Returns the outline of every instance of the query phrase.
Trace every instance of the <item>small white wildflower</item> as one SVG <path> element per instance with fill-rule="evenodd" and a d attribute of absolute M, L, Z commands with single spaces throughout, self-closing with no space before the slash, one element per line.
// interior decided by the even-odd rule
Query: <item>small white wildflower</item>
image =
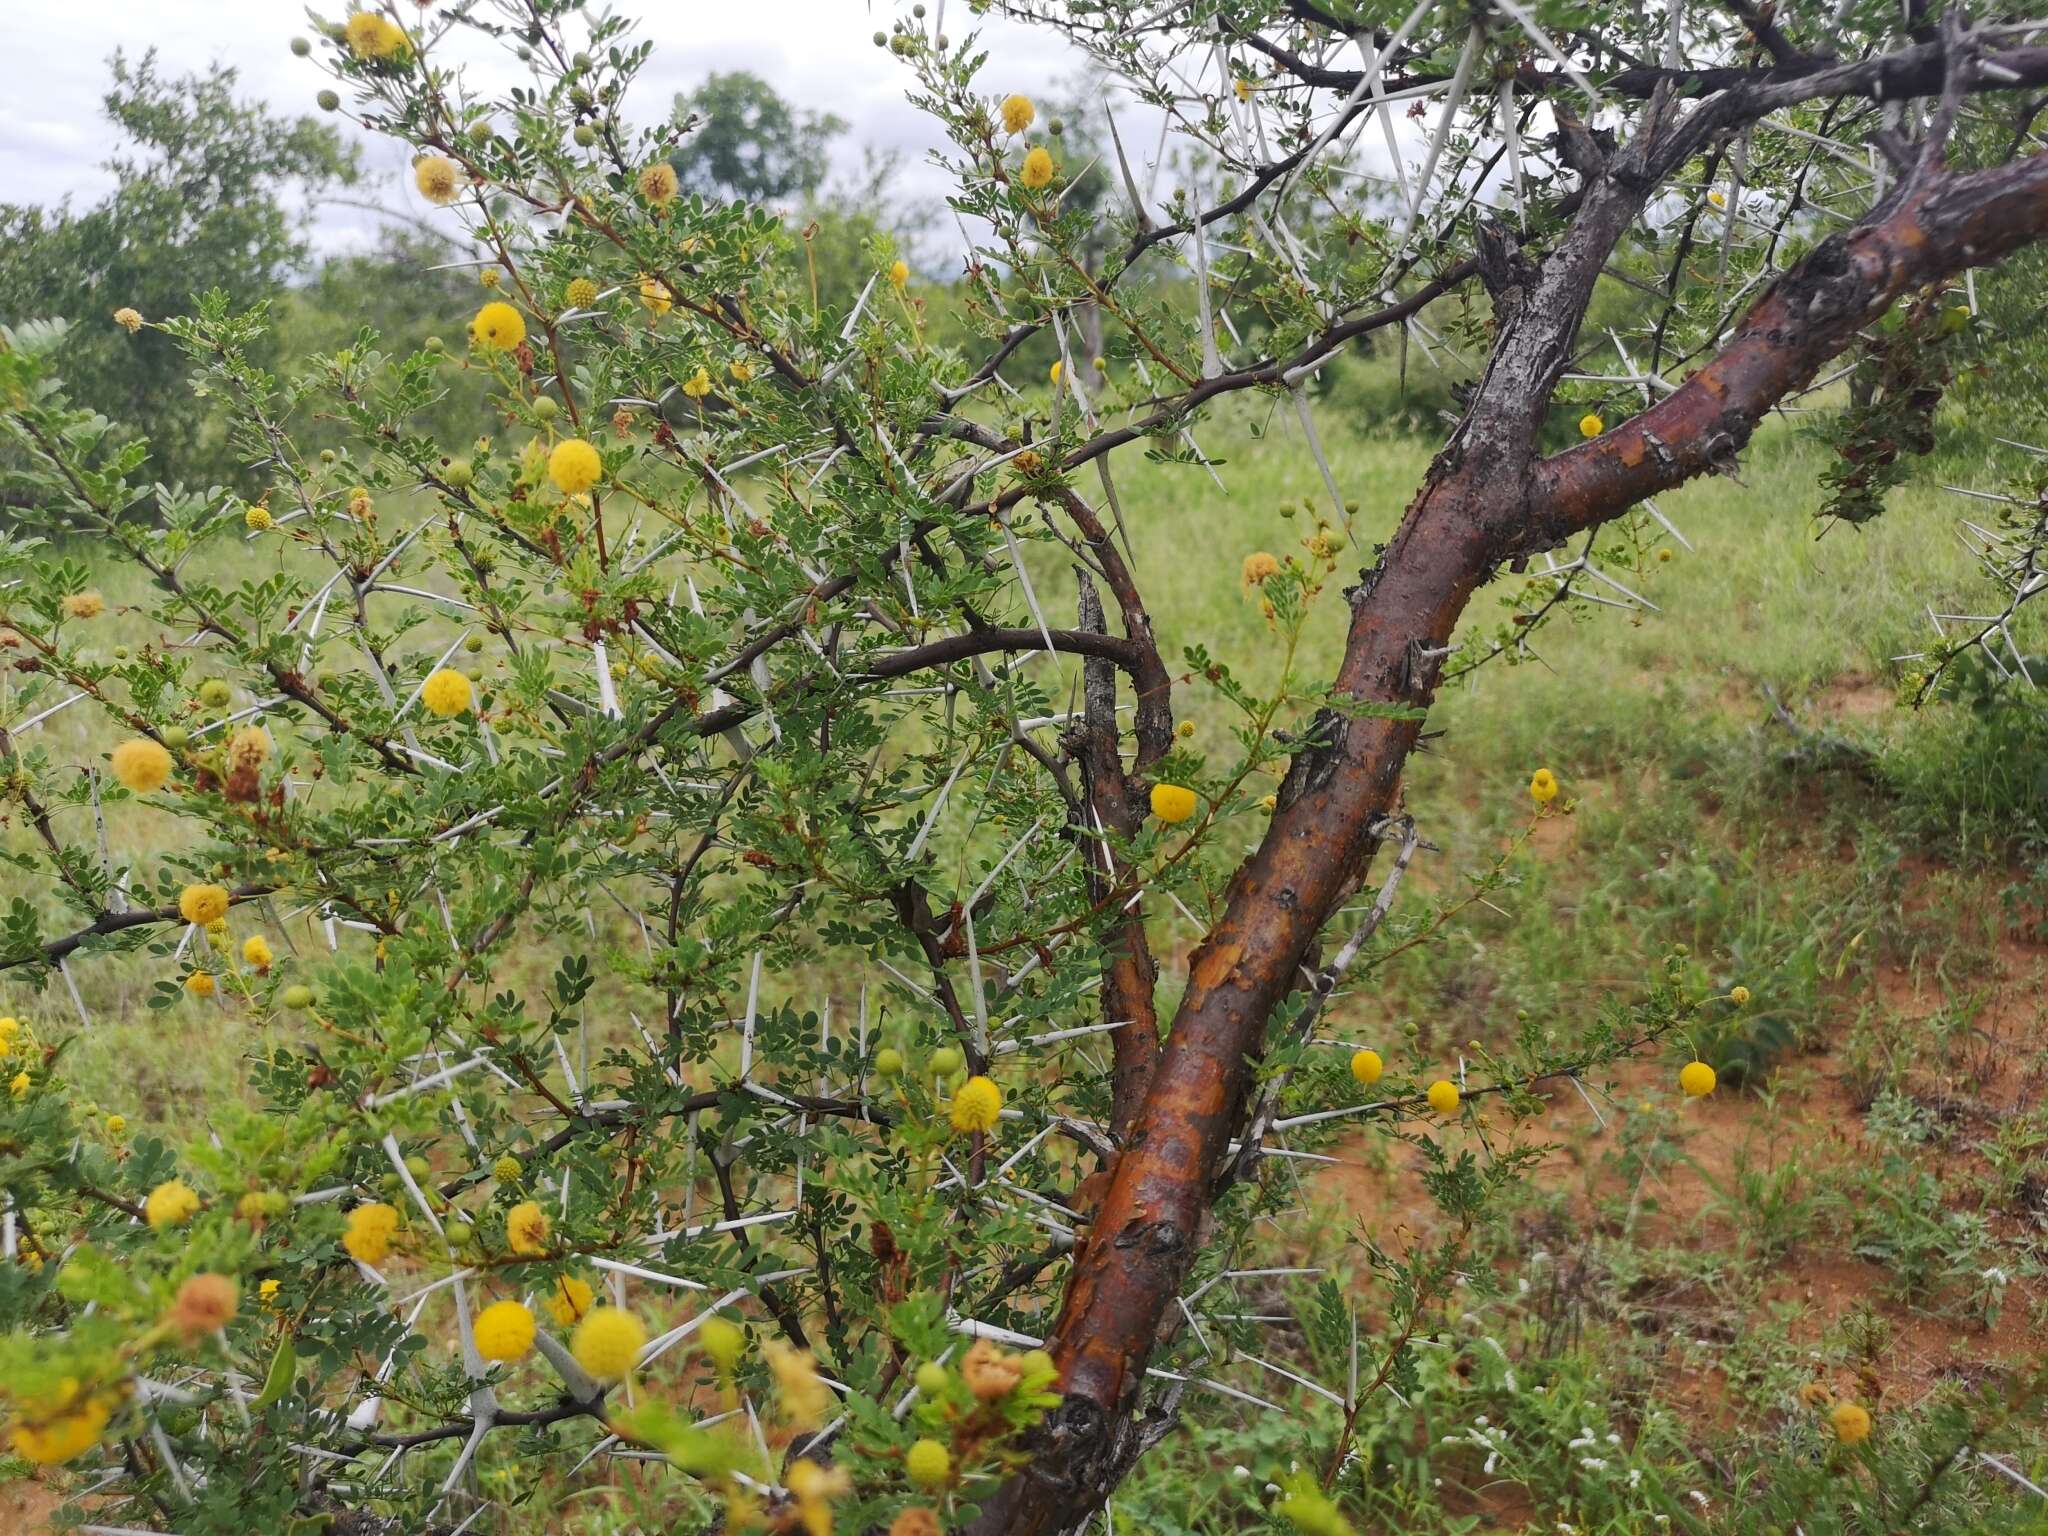
<path fill-rule="evenodd" d="M 1249 1468 L 1240 1464 L 1232 1466 L 1232 1476 L 1237 1479 L 1244 1479 L 1251 1475 Z"/>
<path fill-rule="evenodd" d="M 1695 1489 L 1690 1491 L 1688 1496 L 1693 1500 L 1703 1509 L 1707 1508 L 1711 1502 L 1708 1497 L 1703 1491 Z"/>
<path fill-rule="evenodd" d="M 1589 1456 L 1581 1458 L 1580 1463 L 1583 1469 L 1590 1471 L 1600 1471 L 1605 1469 L 1608 1463 L 1602 1458 Z"/>

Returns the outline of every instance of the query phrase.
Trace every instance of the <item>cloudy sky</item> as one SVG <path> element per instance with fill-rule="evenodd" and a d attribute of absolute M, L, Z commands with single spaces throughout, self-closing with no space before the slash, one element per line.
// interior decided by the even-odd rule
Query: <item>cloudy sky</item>
<path fill-rule="evenodd" d="M 90 204 L 106 191 L 110 180 L 100 168 L 113 142 L 100 109 L 110 54 L 156 47 L 168 74 L 199 69 L 216 59 L 239 68 L 243 87 L 290 111 L 312 111 L 314 94 L 328 82 L 314 59 L 299 60 L 288 53 L 289 38 L 307 30 L 303 10 L 291 0 L 87 0 L 80 4 L 8 5 L 7 31 L 17 65 L 0 99 L 0 201 Z M 847 170 L 857 170 L 862 144 L 905 152 L 907 194 L 935 196 L 940 184 L 920 163 L 937 138 L 929 122 L 902 99 L 909 72 L 871 40 L 899 12 L 894 0 L 611 0 L 617 11 L 638 16 L 655 55 L 636 86 L 633 101 L 643 119 L 661 115 L 674 91 L 688 88 L 712 70 L 751 69 L 803 106 L 836 112 L 853 126 L 839 152 Z M 988 20 L 979 35 L 995 56 L 983 77 L 990 90 L 1042 91 L 1076 75 L 1079 58 L 1048 32 Z M 377 182 L 365 195 L 417 214 L 428 211 L 406 183 L 403 149 L 380 144 L 367 162 Z M 350 208 L 323 208 L 317 213 L 320 243 L 327 247 L 364 240 L 375 216 Z M 946 25 L 956 40 L 968 31 L 964 0 L 952 0 L 958 19 Z M 472 44 L 474 55 L 492 69 L 486 49 Z M 335 0 L 322 13 L 340 14 Z"/>

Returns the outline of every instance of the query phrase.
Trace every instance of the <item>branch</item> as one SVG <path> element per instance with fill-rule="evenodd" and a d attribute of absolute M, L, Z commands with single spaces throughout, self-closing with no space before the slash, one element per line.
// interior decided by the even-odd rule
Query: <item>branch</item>
<path fill-rule="evenodd" d="M 106 936 L 142 926 L 183 920 L 177 904 L 156 908 L 138 908 L 120 912 L 104 911 L 91 923 L 34 951 L 0 959 L 0 971 L 31 963 L 54 964 L 77 950 L 93 938 Z M 281 888 L 273 885 L 243 885 L 231 891 L 231 900 L 239 902 L 271 894 Z"/>
<path fill-rule="evenodd" d="M 1600 437 L 1539 463 L 1529 489 L 1530 514 L 1517 553 L 1551 547 L 1573 532 L 1607 521 L 1641 500 L 1711 469 L 1729 467 L 1771 404 L 1804 385 L 1867 324 L 1910 290 L 1999 259 L 2024 244 L 2048 236 L 2048 153 L 1990 170 L 1931 175 L 1873 221 L 1825 241 L 1773 287 L 1742 322 L 1732 343 L 1670 395 Z"/>

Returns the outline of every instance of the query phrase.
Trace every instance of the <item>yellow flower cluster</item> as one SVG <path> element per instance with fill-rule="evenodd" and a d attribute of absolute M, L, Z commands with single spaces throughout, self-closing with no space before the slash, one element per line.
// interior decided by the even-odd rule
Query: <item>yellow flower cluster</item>
<path fill-rule="evenodd" d="M 342 1240 L 344 1248 L 350 1256 L 363 1263 L 374 1265 L 384 1260 L 389 1254 L 399 1221 L 399 1212 L 392 1206 L 383 1202 L 371 1202 L 354 1207 L 347 1215 Z"/>
<path fill-rule="evenodd" d="M 597 301 L 599 290 L 597 284 L 587 277 L 579 277 L 570 281 L 565 290 L 565 299 L 570 308 L 581 309 L 588 308 Z"/>
<path fill-rule="evenodd" d="M 1194 813 L 1199 802 L 1194 791 L 1183 786 L 1160 783 L 1154 785 L 1150 794 L 1150 805 L 1153 815 L 1164 823 L 1177 824 L 1187 821 Z"/>
<path fill-rule="evenodd" d="M 559 1277 L 544 1303 L 550 1315 L 559 1326 L 569 1327 L 581 1320 L 591 1310 L 594 1300 L 594 1293 L 591 1286 L 579 1278 L 567 1275 Z"/>
<path fill-rule="evenodd" d="M 1549 768 L 1538 768 L 1532 776 L 1529 785 L 1529 794 L 1539 805 L 1546 804 L 1554 800 L 1560 790 L 1559 782 Z"/>
<path fill-rule="evenodd" d="M 1013 93 L 1003 101 L 1000 110 L 1005 131 L 1012 135 L 1020 134 L 1030 127 L 1036 116 L 1035 106 L 1028 96 Z"/>
<path fill-rule="evenodd" d="M 530 1350 L 536 1335 L 536 1321 L 531 1311 L 517 1300 L 503 1300 L 484 1308 L 476 1317 L 473 1327 L 473 1339 L 479 1354 L 487 1361 L 508 1362 L 521 1358 Z"/>
<path fill-rule="evenodd" d="M 226 889 L 216 884 L 195 884 L 184 888 L 179 897 L 178 906 L 180 914 L 187 922 L 204 926 L 224 918 L 229 909 L 230 897 Z"/>
<path fill-rule="evenodd" d="M 461 171 L 454 161 L 438 154 L 420 157 L 414 168 L 415 184 L 421 195 L 434 204 L 444 206 L 454 202 L 461 190 Z"/>
<path fill-rule="evenodd" d="M 602 473 L 602 460 L 596 448 L 585 439 L 569 437 L 556 445 L 548 459 L 548 473 L 555 486 L 566 495 L 581 495 L 597 483 Z"/>
<path fill-rule="evenodd" d="M 509 351 L 522 344 L 526 335 L 525 322 L 517 309 L 503 301 L 494 301 L 481 306 L 471 325 L 471 336 L 477 346 L 486 350 Z"/>
<path fill-rule="evenodd" d="M 571 1338 L 571 1353 L 579 1365 L 594 1378 L 601 1381 L 620 1380 L 631 1371 L 647 1341 L 646 1330 L 636 1314 L 607 1305 L 590 1311 L 577 1326 Z"/>
<path fill-rule="evenodd" d="M 102 594 L 95 590 L 87 590 L 65 596 L 61 605 L 63 613 L 68 617 L 81 620 L 89 620 L 97 617 L 104 611 L 105 603 Z"/>
<path fill-rule="evenodd" d="M 677 196 L 679 189 L 678 176 L 672 165 L 665 161 L 658 161 L 646 167 L 639 175 L 637 185 L 642 196 L 657 207 L 664 207 Z"/>
<path fill-rule="evenodd" d="M 1029 190 L 1041 190 L 1050 185 L 1056 175 L 1056 166 L 1049 152 L 1042 146 L 1034 146 L 1026 155 L 1022 165 L 1021 178 L 1023 185 Z"/>
<path fill-rule="evenodd" d="M 181 1225 L 200 1210 L 200 1199 L 196 1192 L 180 1180 L 173 1179 L 158 1184 L 145 1199 L 144 1219 L 153 1229 Z"/>
<path fill-rule="evenodd" d="M 431 673 L 422 686 L 421 702 L 429 711 L 441 718 L 452 718 L 470 709 L 474 691 L 468 677 L 454 668 L 442 667 Z"/>
<path fill-rule="evenodd" d="M 987 1132 L 998 1123 L 1002 1102 L 1001 1092 L 997 1084 L 986 1076 L 977 1075 L 969 1078 L 954 1097 L 949 1110 L 949 1120 L 954 1131 L 963 1133 Z"/>
<path fill-rule="evenodd" d="M 71 1461 L 98 1443 L 112 1415 L 116 1400 L 104 1391 L 87 1391 L 75 1379 L 66 1379 L 50 1400 L 24 1404 L 22 1414 L 10 1431 L 13 1451 L 30 1462 L 48 1465 Z"/>
<path fill-rule="evenodd" d="M 1448 1080 L 1440 1079 L 1430 1084 L 1426 1096 L 1431 1108 L 1440 1114 L 1447 1116 L 1457 1112 L 1461 1097 L 1458 1087 Z"/>
<path fill-rule="evenodd" d="M 344 28 L 344 38 L 349 48 L 360 57 L 380 61 L 392 59 L 404 49 L 407 41 L 405 33 L 398 25 L 380 14 L 368 11 L 360 11 L 349 16 Z"/>
<path fill-rule="evenodd" d="M 1243 582 L 1248 588 L 1262 585 L 1281 570 L 1278 558 L 1266 551 L 1255 551 L 1245 557 L 1242 567 Z"/>
<path fill-rule="evenodd" d="M 124 306 L 114 311 L 113 316 L 115 323 L 131 334 L 138 332 L 144 323 L 143 316 L 133 307 Z"/>
<path fill-rule="evenodd" d="M 508 1247 L 516 1256 L 536 1256 L 546 1251 L 551 1228 L 550 1220 L 537 1202 L 526 1201 L 515 1205 L 506 1215 L 506 1235 Z"/>
<path fill-rule="evenodd" d="M 166 748 L 156 741 L 146 738 L 135 738 L 117 745 L 110 757 L 110 764 L 115 777 L 124 787 L 135 793 L 146 794 L 159 789 L 168 779 L 174 762 Z"/>

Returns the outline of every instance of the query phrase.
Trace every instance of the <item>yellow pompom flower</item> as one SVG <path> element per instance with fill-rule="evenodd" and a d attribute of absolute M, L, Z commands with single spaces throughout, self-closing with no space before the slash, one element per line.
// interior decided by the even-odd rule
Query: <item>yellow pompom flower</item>
<path fill-rule="evenodd" d="M 935 1490 L 945 1485 L 951 1476 L 951 1455 L 945 1445 L 933 1439 L 923 1438 L 913 1443 L 906 1454 L 905 1469 L 911 1482 L 922 1489 Z"/>
<path fill-rule="evenodd" d="M 117 325 L 132 334 L 138 331 L 144 324 L 143 316 L 133 307 L 124 306 L 113 312 L 113 319 Z"/>
<path fill-rule="evenodd" d="M 1063 374 L 1063 361 L 1056 359 L 1051 365 L 1049 372 L 1049 380 L 1055 387 L 1059 384 Z"/>
<path fill-rule="evenodd" d="M 569 283 L 565 291 L 565 299 L 570 308 L 581 309 L 587 308 L 596 302 L 599 294 L 598 286 L 594 281 L 586 277 L 577 277 Z"/>
<path fill-rule="evenodd" d="M 509 1362 L 524 1356 L 531 1349 L 536 1333 L 536 1320 L 528 1308 L 516 1300 L 504 1300 L 492 1304 L 478 1313 L 473 1326 L 473 1339 L 479 1354 L 487 1361 Z"/>
<path fill-rule="evenodd" d="M 1050 185 L 1056 175 L 1056 166 L 1049 152 L 1042 146 L 1034 146 L 1026 155 L 1022 166 L 1021 181 L 1027 189 L 1040 190 Z"/>
<path fill-rule="evenodd" d="M 691 376 L 682 383 L 681 388 L 685 395 L 694 400 L 701 400 L 712 391 L 713 382 L 705 366 L 699 365 Z"/>
<path fill-rule="evenodd" d="M 430 712 L 444 719 L 456 717 L 471 707 L 474 690 L 467 676 L 454 668 L 442 667 L 431 673 L 422 686 L 420 697 L 422 703 Z"/>
<path fill-rule="evenodd" d="M 579 1278 L 565 1275 L 558 1278 L 544 1303 L 549 1314 L 559 1326 L 568 1327 L 579 1321 L 591 1310 L 594 1300 L 594 1293 L 591 1286 Z"/>
<path fill-rule="evenodd" d="M 1384 1064 L 1378 1053 L 1369 1049 L 1362 1049 L 1352 1054 L 1350 1069 L 1355 1079 L 1364 1086 L 1372 1086 L 1383 1076 Z"/>
<path fill-rule="evenodd" d="M 245 509 L 244 516 L 245 527 L 252 531 L 260 532 L 268 529 L 273 525 L 274 519 L 268 508 L 258 504 L 251 504 Z"/>
<path fill-rule="evenodd" d="M 1871 1433 L 1872 1421 L 1870 1413 L 1861 1405 L 1846 1401 L 1837 1404 L 1829 1414 L 1830 1425 L 1838 1441 L 1845 1445 L 1856 1445 L 1867 1439 Z"/>
<path fill-rule="evenodd" d="M 11 1044 L 21 1027 L 20 1021 L 12 1016 L 0 1017 L 0 1057 L 8 1054 L 11 1048 Z"/>
<path fill-rule="evenodd" d="M 1170 824 L 1182 823 L 1191 817 L 1197 808 L 1198 800 L 1194 791 L 1183 786 L 1164 783 L 1154 784 L 1150 794 L 1150 805 L 1153 815 L 1163 822 Z"/>
<path fill-rule="evenodd" d="M 268 732 L 260 726 L 248 726 L 234 732 L 227 744 L 227 756 L 237 766 L 260 767 L 271 755 L 273 744 Z"/>
<path fill-rule="evenodd" d="M 186 921 L 203 926 L 222 919 L 229 909 L 230 897 L 227 890 L 217 884 L 196 884 L 183 888 L 178 903 L 179 912 Z"/>
<path fill-rule="evenodd" d="M 606 1306 L 594 1309 L 578 1324 L 571 1338 L 571 1353 L 579 1365 L 595 1379 L 605 1381 L 620 1380 L 632 1369 L 647 1340 L 646 1330 L 636 1314 L 619 1308 Z"/>
<path fill-rule="evenodd" d="M 263 935 L 255 934 L 245 940 L 241 951 L 244 962 L 258 971 L 268 971 L 274 960 L 273 951 Z"/>
<path fill-rule="evenodd" d="M 977 1075 L 969 1078 L 954 1097 L 949 1110 L 949 1122 L 956 1132 L 987 1132 L 998 1123 L 1003 1098 L 998 1085 L 986 1076 Z"/>
<path fill-rule="evenodd" d="M 678 176 L 672 165 L 665 161 L 658 161 L 646 167 L 639 175 L 637 183 L 641 195 L 657 207 L 665 206 L 677 196 L 679 189 Z"/>
<path fill-rule="evenodd" d="M 113 1113 L 106 1116 L 105 1127 L 108 1137 L 117 1140 L 124 1136 L 127 1128 L 127 1122 L 124 1115 L 117 1113 Z"/>
<path fill-rule="evenodd" d="M 159 1184 L 151 1190 L 144 1203 L 145 1222 L 153 1228 L 181 1225 L 198 1212 L 201 1203 L 198 1194 L 180 1180 L 172 1179 Z"/>
<path fill-rule="evenodd" d="M 1752 994 L 1746 986 L 1739 984 L 1730 989 L 1729 999 L 1739 1007 L 1745 1006 L 1750 1002 Z"/>
<path fill-rule="evenodd" d="M 515 1255 L 532 1256 L 545 1253 L 551 1229 L 550 1220 L 537 1202 L 526 1201 L 515 1205 L 506 1215 L 506 1234 L 508 1246 Z"/>
<path fill-rule="evenodd" d="M 32 1086 L 32 1078 L 30 1073 L 24 1070 L 16 1074 L 9 1082 L 10 1097 L 21 1099 L 27 1096 Z"/>
<path fill-rule="evenodd" d="M 1249 102 L 1253 91 L 1252 83 L 1249 79 L 1240 76 L 1234 80 L 1234 91 L 1239 102 Z"/>
<path fill-rule="evenodd" d="M 906 286 L 910 276 L 910 270 L 906 261 L 897 258 L 889 269 L 889 280 L 896 288 L 901 289 Z"/>
<path fill-rule="evenodd" d="M 104 611 L 105 602 L 101 593 L 96 590 L 88 590 L 68 595 L 61 602 L 62 611 L 67 617 L 83 620 L 89 620 L 97 617 Z"/>
<path fill-rule="evenodd" d="M 1276 556 L 1267 551 L 1255 551 L 1245 557 L 1242 566 L 1242 578 L 1246 588 L 1261 586 L 1281 569 L 1280 563 Z"/>
<path fill-rule="evenodd" d="M 274 1278 L 266 1278 L 259 1283 L 258 1292 L 259 1304 L 267 1310 L 275 1310 L 281 1288 L 281 1282 Z"/>
<path fill-rule="evenodd" d="M 1426 1095 L 1430 1107 L 1438 1113 L 1444 1115 L 1455 1113 L 1460 1103 L 1460 1093 L 1456 1085 L 1448 1080 L 1439 1079 L 1430 1085 Z"/>
<path fill-rule="evenodd" d="M 1559 791 L 1559 782 L 1549 768 L 1540 768 L 1533 773 L 1529 783 L 1529 792 L 1532 798 L 1540 804 L 1547 804 L 1555 799 Z"/>
<path fill-rule="evenodd" d="M 461 186 L 461 173 L 455 162 L 443 156 L 430 155 L 420 158 L 413 169 L 416 188 L 429 202 L 443 206 L 453 202 L 459 194 Z"/>
<path fill-rule="evenodd" d="M 745 1347 L 746 1335 L 740 1326 L 714 1314 L 706 1318 L 698 1334 L 704 1350 L 722 1377 L 730 1377 L 737 1365 Z"/>
<path fill-rule="evenodd" d="M 1024 132 L 1035 121 L 1036 111 L 1034 104 L 1026 95 L 1012 94 L 1003 101 L 1000 110 L 1006 132 L 1013 135 Z"/>
<path fill-rule="evenodd" d="M 373 12 L 359 11 L 348 18 L 344 30 L 345 40 L 350 49 L 360 57 L 382 61 L 395 57 L 406 46 L 406 35 L 399 26 L 382 15 Z"/>
<path fill-rule="evenodd" d="M 673 294 L 666 284 L 653 276 L 642 277 L 639 287 L 640 302 L 656 317 L 667 314 L 673 305 Z"/>
<path fill-rule="evenodd" d="M 342 1241 L 349 1255 L 362 1263 L 374 1265 L 384 1260 L 389 1254 L 399 1221 L 399 1212 L 392 1206 L 383 1202 L 370 1202 L 354 1207 L 347 1215 Z"/>
<path fill-rule="evenodd" d="M 1704 1061 L 1694 1060 L 1682 1067 L 1679 1077 L 1680 1086 L 1687 1095 L 1693 1097 L 1702 1097 L 1714 1092 L 1718 1081 L 1716 1071 Z"/>
<path fill-rule="evenodd" d="M 1598 414 L 1589 412 L 1581 418 L 1578 424 L 1582 437 L 1589 439 L 1599 436 L 1604 430 L 1604 421 Z"/>
<path fill-rule="evenodd" d="M 526 325 L 518 310 L 505 301 L 493 301 L 482 306 L 472 322 L 471 333 L 474 343 L 487 350 L 510 350 L 519 346 L 526 337 Z"/>
<path fill-rule="evenodd" d="M 213 996 L 216 991 L 216 983 L 212 974 L 202 970 L 196 970 L 186 975 L 183 981 L 183 988 L 192 996 L 201 998 Z"/>
<path fill-rule="evenodd" d="M 112 752 L 110 762 L 115 778 L 126 788 L 137 793 L 150 793 L 160 788 L 168 780 L 173 764 L 169 751 L 159 743 L 147 738 L 134 738 L 119 745 Z"/>
<path fill-rule="evenodd" d="M 550 455 L 548 463 L 549 476 L 557 488 L 567 495 L 580 495 L 596 484 L 602 474 L 602 461 L 595 447 L 582 438 L 568 438 L 557 444 Z"/>
<path fill-rule="evenodd" d="M 15 1452 L 32 1463 L 51 1465 L 70 1461 L 96 1445 L 111 1418 L 112 1402 L 103 1392 L 82 1396 L 78 1382 L 66 1378 L 54 1404 L 26 1413 L 11 1429 L 11 1443 Z"/>

